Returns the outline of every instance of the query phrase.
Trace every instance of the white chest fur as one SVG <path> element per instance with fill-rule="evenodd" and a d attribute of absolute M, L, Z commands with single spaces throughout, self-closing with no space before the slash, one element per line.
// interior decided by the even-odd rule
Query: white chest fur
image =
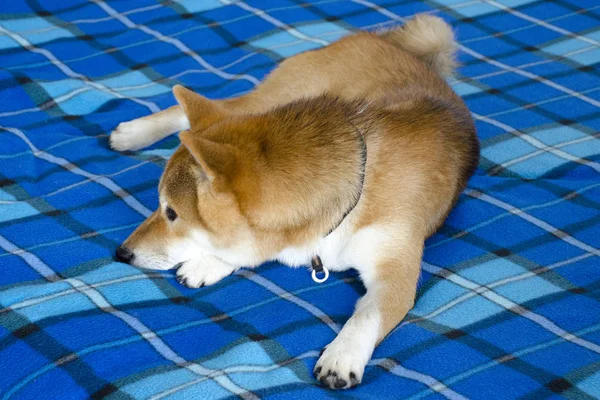
<path fill-rule="evenodd" d="M 311 246 L 288 248 L 279 253 L 276 258 L 280 262 L 293 267 L 309 265 L 313 256 L 319 255 L 325 267 L 332 271 L 342 271 L 354 267 L 360 274 L 362 280 L 368 287 L 375 277 L 377 262 L 385 258 L 387 249 L 384 243 L 402 242 L 407 233 L 398 227 L 394 230 L 392 226 L 374 225 L 355 231 L 351 228 L 351 222 L 345 221 L 336 230 L 326 237 L 318 241 Z"/>
<path fill-rule="evenodd" d="M 277 260 L 287 265 L 294 267 L 306 265 L 310 264 L 311 259 L 316 255 L 320 257 L 323 263 L 329 270 L 336 271 L 340 271 L 350 268 L 349 261 L 346 256 L 347 252 L 347 248 L 352 236 L 344 222 L 337 229 L 327 236 L 319 240 L 315 243 L 301 247 L 290 247 L 285 249 L 276 256 Z"/>

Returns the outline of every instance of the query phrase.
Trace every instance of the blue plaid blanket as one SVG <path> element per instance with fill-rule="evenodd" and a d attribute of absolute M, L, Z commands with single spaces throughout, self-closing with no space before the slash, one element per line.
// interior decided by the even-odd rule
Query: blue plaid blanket
<path fill-rule="evenodd" d="M 375 399 L 382 398 L 597 398 L 600 394 L 600 90 L 600 6 L 596 0 L 386 0 L 180 1 L 27 0 L 1 3 L 0 29 L 0 399 L 141 398 L 315 398 Z M 436 13 L 457 28 L 462 66 L 450 83 L 472 109 L 482 146 L 482 163 L 444 227 L 427 242 L 417 304 L 407 318 L 376 350 L 359 388 L 337 393 L 322 389 L 310 374 L 322 347 L 332 341 L 365 290 L 353 272 L 335 274 L 323 285 L 314 284 L 307 271 L 270 263 L 254 271 L 242 270 L 214 286 L 192 291 L 176 283 L 173 273 L 141 270 L 112 261 L 114 250 L 157 205 L 157 182 L 166 160 L 179 143 L 175 136 L 139 153 L 119 154 L 108 149 L 107 134 L 119 123 L 174 105 L 170 87 L 180 83 L 214 99 L 250 91 L 281 60 L 299 52 L 322 46 L 360 28 L 372 29 L 401 23 L 405 17 L 424 11 Z"/>

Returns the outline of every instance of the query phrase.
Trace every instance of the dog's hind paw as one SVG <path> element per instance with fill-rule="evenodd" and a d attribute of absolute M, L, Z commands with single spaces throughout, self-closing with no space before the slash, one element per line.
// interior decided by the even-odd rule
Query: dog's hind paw
<path fill-rule="evenodd" d="M 209 255 L 196 260 L 189 260 L 185 262 L 178 268 L 176 273 L 178 282 L 189 288 L 197 288 L 213 284 L 228 276 L 237 270 L 238 268 L 226 263 L 214 256 Z"/>
<path fill-rule="evenodd" d="M 122 123 L 111 133 L 109 141 L 111 148 L 118 151 L 137 150 L 152 144 L 152 131 L 153 127 L 152 123 L 139 119 Z"/>

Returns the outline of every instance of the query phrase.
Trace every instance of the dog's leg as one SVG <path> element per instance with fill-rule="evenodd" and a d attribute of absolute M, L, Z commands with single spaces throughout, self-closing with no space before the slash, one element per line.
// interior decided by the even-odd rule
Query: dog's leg
<path fill-rule="evenodd" d="M 364 274 L 363 279 L 368 292 L 357 303 L 355 311 L 336 338 L 327 346 L 315 366 L 314 375 L 322 384 L 335 389 L 351 388 L 361 382 L 365 367 L 371 357 L 375 347 L 406 315 L 413 305 L 415 296 L 423 244 L 416 241 L 410 246 L 403 246 L 392 251 L 397 256 L 386 254 L 384 259 L 374 261 L 373 272 Z M 394 246 L 385 246 L 391 250 Z"/>
<path fill-rule="evenodd" d="M 308 53 L 296 55 L 282 62 L 256 89 L 249 93 L 235 98 L 212 101 L 224 115 L 238 115 L 259 113 L 267 111 L 272 108 L 303 98 L 315 96 L 324 93 L 328 90 L 330 80 L 323 76 L 322 70 L 313 61 L 314 55 Z M 189 129 L 190 122 L 181 106 L 177 105 L 155 114 L 122 123 L 110 134 L 110 144 L 113 149 L 118 151 L 137 150 L 148 146 L 176 132 Z M 213 116 L 208 125 L 218 121 Z"/>
<path fill-rule="evenodd" d="M 178 269 L 176 273 L 178 282 L 190 288 L 197 288 L 213 284 L 230 275 L 240 267 L 233 266 L 212 255 L 207 255 L 201 258 L 186 261 Z"/>
<path fill-rule="evenodd" d="M 157 113 L 130 121 L 121 123 L 110 135 L 110 144 L 113 149 L 118 151 L 133 150 L 137 150 L 148 146 L 176 132 L 189 129 L 189 124 L 188 119 L 180 106 L 176 105 Z"/>

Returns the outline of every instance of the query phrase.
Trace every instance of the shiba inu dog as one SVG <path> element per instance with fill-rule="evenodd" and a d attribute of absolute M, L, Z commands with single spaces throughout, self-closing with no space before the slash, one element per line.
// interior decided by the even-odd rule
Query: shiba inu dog
<path fill-rule="evenodd" d="M 456 45 L 451 28 L 440 18 L 420 14 L 401 27 L 381 32 L 362 32 L 342 39 L 324 48 L 299 54 L 282 62 L 253 92 L 237 98 L 211 101 L 179 85 L 172 89 L 179 105 L 150 116 L 120 124 L 109 138 L 115 150 L 136 150 L 178 131 L 182 144 L 169 160 L 158 187 L 160 207 L 117 249 L 117 260 L 145 268 L 162 269 L 176 268 L 180 283 L 195 288 L 215 283 L 242 267 L 254 267 L 273 259 L 292 266 L 312 265 L 335 271 L 356 268 L 367 290 L 338 336 L 324 350 L 313 371 L 317 379 L 329 388 L 342 389 L 359 384 L 375 346 L 401 321 L 413 306 L 425 239 L 441 225 L 478 164 L 479 147 L 471 115 L 462 100 L 449 87 L 443 77 L 453 72 Z"/>

